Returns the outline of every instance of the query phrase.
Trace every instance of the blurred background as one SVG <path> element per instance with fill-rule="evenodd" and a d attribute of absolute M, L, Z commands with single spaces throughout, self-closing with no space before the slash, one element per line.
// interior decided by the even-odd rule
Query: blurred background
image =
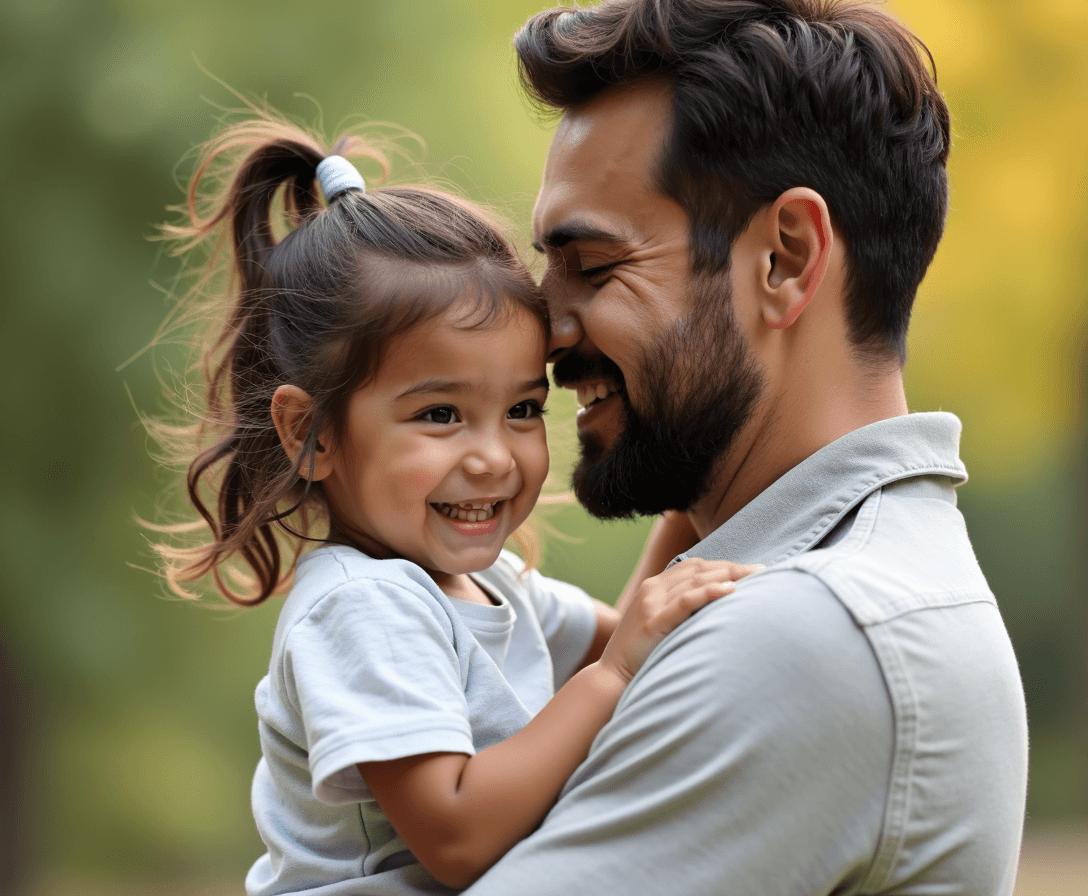
<path fill-rule="evenodd" d="M 424 169 L 507 213 L 523 246 L 550 128 L 532 118 L 518 92 L 509 38 L 545 0 L 387 0 L 379 2 L 248 0 L 3 0 L 0 9 L 0 154 L 5 210 L 0 219 L 3 284 L 0 410 L 5 430 L 0 502 L 0 894 L 240 894 L 243 874 L 262 849 L 247 808 L 250 777 L 258 755 L 252 689 L 265 670 L 277 606 L 227 611 L 167 599 L 135 515 L 156 517 L 172 476 L 156 467 L 137 415 L 165 410 L 156 373 L 185 362 L 186 347 L 168 343 L 141 355 L 169 310 L 168 290 L 178 266 L 147 238 L 181 194 L 191 148 L 212 134 L 222 110 L 239 104 L 218 80 L 330 132 L 362 118 L 395 122 L 425 139 Z M 1032 761 L 1022 894 L 1060 892 L 1059 878 L 1088 847 L 1088 488 L 1085 404 L 1088 319 L 1083 271 L 1088 259 L 1088 125 L 1088 6 L 1081 0 L 900 0 L 890 5 L 931 47 L 954 120 L 951 209 L 946 236 L 917 302 L 906 379 L 912 410 L 953 410 L 964 422 L 963 454 L 972 478 L 959 494 L 981 562 L 999 599 L 1021 662 L 1030 713 Z M 607 599 L 617 595 L 639 552 L 646 524 L 599 525 L 566 507 L 548 519 L 565 537 L 548 537 L 543 568 Z M 550 425 L 569 432 L 570 400 L 556 395 Z M 565 482 L 571 454 L 559 451 L 557 477 Z"/>

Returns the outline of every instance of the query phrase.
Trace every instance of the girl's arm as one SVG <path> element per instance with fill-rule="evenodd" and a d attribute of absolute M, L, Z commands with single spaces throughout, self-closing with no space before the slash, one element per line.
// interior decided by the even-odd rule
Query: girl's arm
<path fill-rule="evenodd" d="M 734 590 L 732 579 L 745 575 L 749 568 L 729 563 L 692 559 L 649 579 L 637 589 L 600 659 L 575 674 L 543 709 L 517 734 L 472 756 L 458 753 L 432 753 L 379 762 L 360 763 L 358 767 L 379 805 L 410 849 L 437 880 L 453 888 L 466 888 L 510 848 L 538 826 L 569 776 L 587 755 L 594 737 L 609 719 L 627 683 L 664 636 L 703 605 Z"/>
<path fill-rule="evenodd" d="M 622 613 L 632 599 L 643 581 L 662 572 L 673 558 L 691 548 L 700 540 L 686 513 L 675 511 L 666 511 L 654 524 L 649 535 L 640 560 L 616 604 L 616 609 Z"/>
<path fill-rule="evenodd" d="M 584 668 L 600 659 L 609 640 L 617 627 L 621 614 L 618 609 L 597 599 L 593 599 L 593 605 L 596 621 L 594 636 L 580 667 Z"/>
<path fill-rule="evenodd" d="M 654 523 L 639 561 L 636 567 L 614 607 L 594 599 L 596 619 L 595 634 L 583 663 L 586 666 L 600 658 L 623 612 L 633 599 L 639 587 L 647 578 L 660 574 L 673 558 L 694 546 L 699 539 L 686 514 L 669 510 Z"/>

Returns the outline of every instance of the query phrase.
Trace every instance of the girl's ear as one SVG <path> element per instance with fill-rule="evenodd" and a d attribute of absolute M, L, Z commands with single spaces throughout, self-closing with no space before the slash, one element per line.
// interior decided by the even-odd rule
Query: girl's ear
<path fill-rule="evenodd" d="M 281 385 L 276 390 L 271 401 L 271 413 L 281 444 L 292 463 L 296 462 L 303 449 L 309 427 L 312 399 L 303 389 L 292 385 Z M 298 475 L 312 481 L 319 481 L 327 477 L 332 470 L 332 453 L 318 440 L 314 453 L 312 465 L 304 459 Z"/>
<path fill-rule="evenodd" d="M 767 258 L 763 286 L 763 318 L 768 327 L 784 329 L 794 324 L 823 282 L 834 239 L 828 209 L 824 198 L 810 188 L 796 187 L 785 191 L 773 205 L 769 216 L 770 232 L 768 240 L 769 254 Z"/>

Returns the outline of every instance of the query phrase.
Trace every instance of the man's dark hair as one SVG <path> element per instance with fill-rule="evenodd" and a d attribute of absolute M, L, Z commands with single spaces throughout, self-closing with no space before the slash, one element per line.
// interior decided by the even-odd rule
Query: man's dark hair
<path fill-rule="evenodd" d="M 850 0 L 608 0 L 592 8 L 555 8 L 534 16 L 515 37 L 523 84 L 542 108 L 570 110 L 611 87 L 659 77 L 671 84 L 673 120 L 656 176 L 657 187 L 687 210 L 691 220 L 691 261 L 693 273 L 715 274 L 729 269 L 732 244 L 760 209 L 792 186 L 808 186 L 825 197 L 833 222 L 845 240 L 848 260 L 847 313 L 851 342 L 868 357 L 905 359 L 906 333 L 914 296 L 941 238 L 947 206 L 946 164 L 950 145 L 950 114 L 937 88 L 930 51 L 885 11 Z"/>

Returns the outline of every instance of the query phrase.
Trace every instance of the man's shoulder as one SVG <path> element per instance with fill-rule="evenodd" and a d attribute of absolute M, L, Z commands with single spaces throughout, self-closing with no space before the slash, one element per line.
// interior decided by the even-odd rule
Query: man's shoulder
<path fill-rule="evenodd" d="M 787 560 L 780 566 L 807 573 L 822 582 L 850 612 L 859 626 L 874 625 L 916 611 L 976 603 L 995 604 L 995 600 L 974 554 L 962 515 L 948 498 L 951 492 L 940 484 L 920 478 L 886 485 L 866 498 L 827 544 Z"/>
<path fill-rule="evenodd" d="M 807 694 L 805 703 L 813 709 L 827 699 L 845 700 L 861 677 L 868 679 L 864 686 L 865 701 L 884 699 L 880 672 L 867 637 L 837 595 L 820 577 L 801 569 L 779 566 L 740 580 L 734 593 L 703 608 L 664 640 L 640 675 L 655 678 L 660 671 L 680 668 L 690 672 L 686 686 L 696 692 L 704 688 L 716 692 L 708 699 L 746 703 L 775 702 L 787 694 L 796 694 L 801 686 Z"/>
<path fill-rule="evenodd" d="M 796 737 L 799 730 L 787 719 L 803 720 L 803 726 L 849 725 L 878 736 L 890 718 L 912 719 L 925 730 L 940 732 L 952 727 L 966 728 L 973 739 L 997 729 L 1003 737 L 1015 736 L 1022 724 L 1023 702 L 1015 657 L 993 595 L 977 563 L 959 512 L 938 490 L 917 482 L 875 491 L 826 543 L 739 582 L 735 594 L 712 604 L 667 638 L 650 678 L 659 682 L 672 669 L 682 691 L 693 706 L 709 700 L 718 712 L 756 712 L 761 704 L 791 706 L 773 736 Z M 896 730 L 898 748 L 913 751 L 917 731 Z M 998 720 L 975 717 L 980 706 Z"/>
<path fill-rule="evenodd" d="M 893 708 L 881 666 L 867 636 L 824 582 L 802 570 L 773 568 L 740 581 L 734 593 L 703 608 L 662 642 L 630 684 L 617 710 L 617 718 L 656 732 L 678 729 L 708 750 L 730 750 L 735 765 L 745 766 L 750 774 L 764 777 L 785 769 L 797 780 L 797 799 L 816 775 L 842 777 L 843 787 L 855 787 L 847 781 L 865 778 L 867 798 L 879 801 L 894 747 Z"/>

